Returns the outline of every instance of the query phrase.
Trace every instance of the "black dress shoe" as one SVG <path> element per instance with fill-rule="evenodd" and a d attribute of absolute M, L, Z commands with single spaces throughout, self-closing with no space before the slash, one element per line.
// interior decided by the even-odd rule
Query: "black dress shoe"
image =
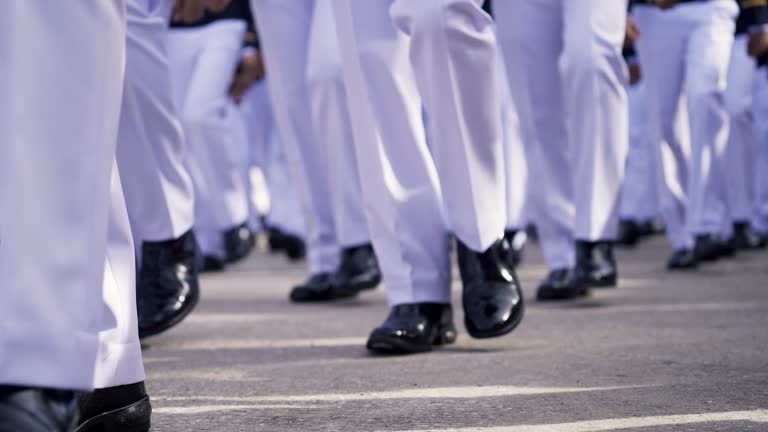
<path fill-rule="evenodd" d="M 284 249 L 284 245 L 283 241 L 284 237 L 284 233 L 278 228 L 271 227 L 267 229 L 267 236 L 268 248 L 271 254 L 276 254 L 281 253 Z"/>
<path fill-rule="evenodd" d="M 749 222 L 738 222 L 733 224 L 733 236 L 730 242 L 736 250 L 749 250 L 762 249 L 766 247 L 766 242 L 764 238 L 753 230 Z"/>
<path fill-rule="evenodd" d="M 463 294 L 462 298 L 465 317 L 465 325 L 469 334 L 475 338 L 486 338 L 502 336 L 514 330 L 522 320 L 524 312 L 524 302 L 521 287 L 514 270 L 508 266 L 506 259 L 510 246 L 504 239 L 500 239 L 484 252 L 475 252 L 464 245 L 461 241 L 457 241 L 458 262 L 463 286 Z"/>
<path fill-rule="evenodd" d="M 617 286 L 617 267 L 613 252 L 613 247 L 611 242 L 598 242 L 576 241 L 576 266 L 574 272 L 577 283 L 590 288 L 611 288 Z"/>
<path fill-rule="evenodd" d="M 0 385 L 0 432 L 71 432 L 77 423 L 78 411 L 78 406 L 76 393 L 72 391 L 65 391 Z"/>
<path fill-rule="evenodd" d="M 203 257 L 203 261 L 201 271 L 204 273 L 210 273 L 221 272 L 226 269 L 226 262 L 222 259 L 212 255 L 208 255 Z"/>
<path fill-rule="evenodd" d="M 298 303 L 323 302 L 352 297 L 357 295 L 359 291 L 350 291 L 336 288 L 333 283 L 333 276 L 329 273 L 320 273 L 311 276 L 305 283 L 294 287 L 290 294 L 291 301 Z"/>
<path fill-rule="evenodd" d="M 696 236 L 695 241 L 694 254 L 697 261 L 703 262 L 714 261 L 734 254 L 734 250 L 733 246 L 719 236 L 714 234 L 705 234 Z"/>
<path fill-rule="evenodd" d="M 197 305 L 200 293 L 196 263 L 197 245 L 193 232 L 189 231 L 178 239 L 164 242 L 144 242 L 142 249 L 142 264 L 138 279 L 137 297 L 139 332 L 141 338 L 156 335 L 167 330 L 180 323 Z"/>
<path fill-rule="evenodd" d="M 698 261 L 694 252 L 690 249 L 678 249 L 673 252 L 667 263 L 667 268 L 670 270 L 686 270 L 698 268 Z"/>
<path fill-rule="evenodd" d="M 306 256 L 306 248 L 305 243 L 303 239 L 297 236 L 290 234 L 283 233 L 282 242 L 283 250 L 290 261 L 299 261 L 303 260 Z"/>
<path fill-rule="evenodd" d="M 619 223 L 619 227 L 617 243 L 623 246 L 630 247 L 636 246 L 641 237 L 640 225 L 635 220 L 621 220 Z"/>
<path fill-rule="evenodd" d="M 224 246 L 226 257 L 226 261 L 229 263 L 234 263 L 246 258 L 255 247 L 255 236 L 251 231 L 247 223 L 242 224 L 224 232 Z"/>
<path fill-rule="evenodd" d="M 518 236 L 519 232 L 518 230 L 507 230 L 505 233 L 504 238 L 509 245 L 506 262 L 510 268 L 517 268 L 521 264 L 523 257 L 525 241 L 520 241 Z"/>
<path fill-rule="evenodd" d="M 96 390 L 92 393 L 84 394 L 80 399 L 80 423 L 75 432 L 146 432 L 150 430 L 152 408 L 143 382 L 133 384 Z"/>
<path fill-rule="evenodd" d="M 435 346 L 450 344 L 455 342 L 457 334 L 453 321 L 453 312 L 450 304 L 430 303 L 399 304 L 391 308 L 389 315 L 383 324 L 372 331 L 366 346 L 369 351 L 387 354 L 406 354 L 430 351 Z"/>
<path fill-rule="evenodd" d="M 340 264 L 338 269 L 334 274 L 332 278 L 332 283 L 337 290 L 352 292 L 357 292 L 375 288 L 381 283 L 382 277 L 377 258 L 372 245 L 368 244 L 355 247 L 347 248 L 342 251 Z"/>
<path fill-rule="evenodd" d="M 537 300 L 541 301 L 562 300 L 566 300 L 588 295 L 588 286 L 578 283 L 575 277 L 574 271 L 570 269 L 557 269 L 550 272 L 545 280 L 539 285 L 537 293 Z"/>

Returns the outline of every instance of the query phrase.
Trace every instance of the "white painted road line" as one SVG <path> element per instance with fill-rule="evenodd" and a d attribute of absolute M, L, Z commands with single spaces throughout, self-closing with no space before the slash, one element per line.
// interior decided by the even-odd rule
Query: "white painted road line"
<path fill-rule="evenodd" d="M 401 432 L 603 432 L 637 428 L 689 425 L 703 423 L 732 422 L 745 422 L 768 423 L 768 410 L 756 410 L 754 411 L 742 411 L 663 416 L 622 418 L 553 424 L 524 425 L 493 427 L 477 427 L 446 429 L 413 430 Z"/>
<path fill-rule="evenodd" d="M 334 402 L 412 399 L 462 399 L 517 396 L 590 392 L 630 389 L 640 388 L 645 386 L 600 387 L 584 388 L 539 387 L 496 386 L 475 386 L 471 387 L 423 388 L 380 392 L 362 393 L 279 396 L 256 396 L 252 397 L 204 396 L 172 397 L 157 397 L 153 400 L 175 402 L 186 401 L 227 402 L 243 403 L 272 402 L 300 403 L 305 402 Z"/>

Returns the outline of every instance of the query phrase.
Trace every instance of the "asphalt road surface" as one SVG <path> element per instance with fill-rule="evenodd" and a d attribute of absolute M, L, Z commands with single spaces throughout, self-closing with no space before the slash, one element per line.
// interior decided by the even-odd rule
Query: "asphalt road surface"
<path fill-rule="evenodd" d="M 588 298 L 574 303 L 539 304 L 534 301 L 536 284 L 546 273 L 537 246 L 530 247 L 520 273 L 528 301 L 525 319 L 517 331 L 500 339 L 477 341 L 462 333 L 455 345 L 432 353 L 402 357 L 371 356 L 363 347 L 368 332 L 385 318 L 387 308 L 383 287 L 354 300 L 322 305 L 291 305 L 286 298 L 290 287 L 304 278 L 304 266 L 288 264 L 283 258 L 259 252 L 227 272 L 204 277 L 203 300 L 193 315 L 178 328 L 146 342 L 147 384 L 154 402 L 153 431 L 350 431 L 468 432 L 719 431 L 768 431 L 768 252 L 742 254 L 739 258 L 710 265 L 694 273 L 668 273 L 662 267 L 669 251 L 663 238 L 655 238 L 637 249 L 619 251 L 621 278 L 619 289 L 596 291 Z M 460 283 L 454 283 L 457 323 L 461 323 Z"/>

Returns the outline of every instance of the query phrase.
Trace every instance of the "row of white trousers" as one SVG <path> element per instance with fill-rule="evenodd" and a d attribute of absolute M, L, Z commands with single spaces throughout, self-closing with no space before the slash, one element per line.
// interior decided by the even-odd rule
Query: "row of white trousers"
<path fill-rule="evenodd" d="M 627 145 L 626 69 L 620 54 L 625 12 L 623 5 L 592 5 L 588 2 L 540 1 L 513 6 L 499 3 L 495 10 L 498 27 L 498 45 L 493 21 L 479 9 L 481 1 L 443 1 L 418 3 L 399 1 L 363 5 L 352 1 L 333 1 L 361 174 L 367 214 L 392 304 L 426 301 L 446 302 L 449 298 L 448 230 L 472 249 L 485 250 L 503 231 L 507 221 L 505 177 L 519 174 L 504 167 L 504 123 L 499 117 L 503 82 L 508 82 L 519 124 L 518 139 L 524 140 L 528 166 L 528 206 L 539 228 L 550 268 L 573 266 L 573 240 L 605 240 L 615 237 L 620 187 Z M 428 117 L 430 145 L 425 142 L 421 110 L 423 105 Z M 503 58 L 506 62 L 507 77 L 498 77 L 498 68 L 488 67 Z"/>

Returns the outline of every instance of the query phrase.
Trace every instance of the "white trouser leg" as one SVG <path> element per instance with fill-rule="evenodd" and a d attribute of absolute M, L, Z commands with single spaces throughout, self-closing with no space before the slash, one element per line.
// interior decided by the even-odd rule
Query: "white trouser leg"
<path fill-rule="evenodd" d="M 187 165 L 193 180 L 195 193 L 195 229 L 198 236 L 204 254 L 221 256 L 221 232 L 246 221 L 248 217 L 248 204 L 245 180 L 239 168 L 244 154 L 245 136 L 242 127 L 242 118 L 227 93 L 239 59 L 245 27 L 243 22 L 230 20 L 216 22 L 199 29 L 174 29 L 169 32 L 169 54 L 173 71 L 173 84 L 176 89 L 176 98 L 189 148 Z"/>
<path fill-rule="evenodd" d="M 116 146 L 125 52 L 125 18 L 123 1 L 104 0 L 96 2 L 65 2 L 25 1 L 6 4 L 0 17 L 0 80 L 3 86 L 0 101 L 0 281 L 0 383 L 5 384 L 70 389 L 90 389 L 93 385 L 98 346 L 98 333 L 101 328 L 103 266 L 107 241 L 111 173 Z"/>
<path fill-rule="evenodd" d="M 621 53 L 624 40 L 627 8 L 626 1 L 562 0 L 564 29 L 563 78 L 565 109 L 568 116 L 569 134 L 573 152 L 574 200 L 576 206 L 574 235 L 577 240 L 595 241 L 615 239 L 617 234 L 619 205 L 628 148 L 629 127 L 626 85 L 628 80 L 626 64 Z"/>
<path fill-rule="evenodd" d="M 317 0 L 311 31 L 307 77 L 309 97 L 312 111 L 313 122 L 319 141 L 328 146 L 328 173 L 334 217 L 339 244 L 343 247 L 348 247 L 371 243 L 365 216 L 364 209 L 350 120 L 346 98 L 346 90 L 342 75 L 341 56 L 336 32 L 332 6 L 333 0 Z"/>
<path fill-rule="evenodd" d="M 328 171 L 328 153 L 325 143 L 320 142 L 313 126 L 306 76 L 311 25 L 315 4 L 315 0 L 251 0 L 252 8 L 260 31 L 262 48 L 269 71 L 269 85 L 276 123 L 300 199 L 305 219 L 309 273 L 332 272 L 338 266 L 339 252 Z"/>
<path fill-rule="evenodd" d="M 768 68 L 762 66 L 756 73 L 754 97 L 754 116 L 756 128 L 755 132 L 756 136 L 755 177 L 755 190 L 753 220 L 753 227 L 762 233 L 768 234 L 768 77 Z"/>
<path fill-rule="evenodd" d="M 721 233 L 730 228 L 725 199 L 725 173 L 722 165 L 728 140 L 729 118 L 724 101 L 728 70 L 735 26 L 735 19 L 738 9 L 734 2 L 713 2 L 690 5 L 691 13 L 699 9 L 695 27 L 689 35 L 688 48 L 685 59 L 686 67 L 686 91 L 693 148 L 689 209 L 687 226 L 691 234 Z"/>
<path fill-rule="evenodd" d="M 423 126 L 421 102 L 409 62 L 407 38 L 394 30 L 389 14 L 391 1 L 361 2 L 357 0 L 334 0 L 333 4 L 342 55 L 349 107 L 361 178 L 361 185 L 371 237 L 380 262 L 390 304 L 450 301 L 450 278 L 447 236 L 441 213 L 441 202 L 436 170 L 427 146 Z"/>
<path fill-rule="evenodd" d="M 136 383 L 144 380 L 141 345 L 138 334 L 134 255 L 134 245 L 119 172 L 116 164 L 112 174 L 108 240 L 103 285 L 103 297 L 106 308 L 102 313 L 102 330 L 99 334 L 100 343 L 94 383 L 94 388 L 104 388 Z"/>
<path fill-rule="evenodd" d="M 659 217 L 658 211 L 655 176 L 651 145 L 657 145 L 649 141 L 647 133 L 648 118 L 647 113 L 644 83 L 640 82 L 634 86 L 629 87 L 627 91 L 628 95 L 630 119 L 629 136 L 630 146 L 626 164 L 626 171 L 622 191 L 620 215 L 622 219 L 637 221 L 648 221 Z"/>
<path fill-rule="evenodd" d="M 270 209 L 268 220 L 270 225 L 290 234 L 299 236 L 306 239 L 306 229 L 305 214 L 302 209 L 295 181 L 285 154 L 284 148 L 278 132 L 274 129 L 270 139 L 269 156 L 267 160 L 266 177 L 270 195 Z M 325 270 L 330 271 L 330 268 Z"/>
<path fill-rule="evenodd" d="M 648 120 L 647 125 L 647 137 L 652 152 L 660 212 L 665 222 L 667 235 L 674 249 L 691 248 L 693 240 L 685 225 L 688 208 L 688 183 L 691 148 L 687 111 L 682 96 L 685 67 L 681 62 L 668 62 L 664 59 L 683 59 L 686 54 L 685 35 L 689 29 L 677 24 L 674 16 L 650 6 L 635 8 L 633 15 L 644 36 L 637 41 L 637 48 L 643 73 Z"/>
<path fill-rule="evenodd" d="M 527 222 L 526 217 L 526 204 L 528 193 L 528 160 L 526 152 L 521 123 L 515 106 L 507 77 L 506 66 L 500 52 L 496 63 L 498 68 L 497 74 L 498 84 L 500 90 L 504 156 L 506 171 L 506 210 L 507 216 L 506 229 L 519 230 L 524 229 Z"/>
<path fill-rule="evenodd" d="M 530 193 L 530 203 L 540 237 L 545 259 L 550 269 L 570 268 L 574 265 L 573 226 L 575 211 L 573 200 L 573 178 L 570 146 L 566 126 L 561 78 L 558 69 L 558 60 L 563 49 L 562 32 L 562 6 L 559 0 L 535 2 L 498 2 L 494 4 L 494 13 L 498 22 L 499 41 L 504 53 L 508 81 L 521 123 L 523 135 L 528 143 L 530 170 L 536 173 Z"/>
<path fill-rule="evenodd" d="M 142 241 L 160 241 L 178 238 L 192 227 L 194 216 L 193 187 L 191 179 L 184 165 L 187 152 L 171 88 L 171 74 L 166 46 L 168 30 L 168 18 L 174 1 L 160 0 L 152 10 L 145 0 L 128 0 L 128 28 L 126 74 L 118 144 L 118 163 L 121 168 L 125 196 L 136 244 L 140 247 Z"/>
<path fill-rule="evenodd" d="M 432 152 L 443 191 L 445 215 L 450 230 L 471 249 L 483 252 L 501 237 L 506 223 L 505 168 L 502 143 L 503 137 L 500 115 L 500 103 L 496 64 L 498 53 L 493 19 L 481 9 L 482 0 L 439 0 L 427 1 L 395 0 L 391 12 L 395 25 L 410 37 L 410 58 L 424 105 L 429 117 L 430 136 L 433 141 Z"/>
<path fill-rule="evenodd" d="M 741 222 L 750 221 L 752 214 L 752 201 L 754 192 L 755 160 L 756 153 L 755 128 L 752 106 L 755 77 L 755 60 L 748 56 L 747 51 L 748 35 L 740 35 L 736 40 L 732 49 L 728 75 L 728 84 L 725 94 L 725 104 L 731 120 L 728 145 L 725 155 L 726 159 L 724 177 L 727 184 L 727 195 L 730 212 L 730 220 Z"/>

